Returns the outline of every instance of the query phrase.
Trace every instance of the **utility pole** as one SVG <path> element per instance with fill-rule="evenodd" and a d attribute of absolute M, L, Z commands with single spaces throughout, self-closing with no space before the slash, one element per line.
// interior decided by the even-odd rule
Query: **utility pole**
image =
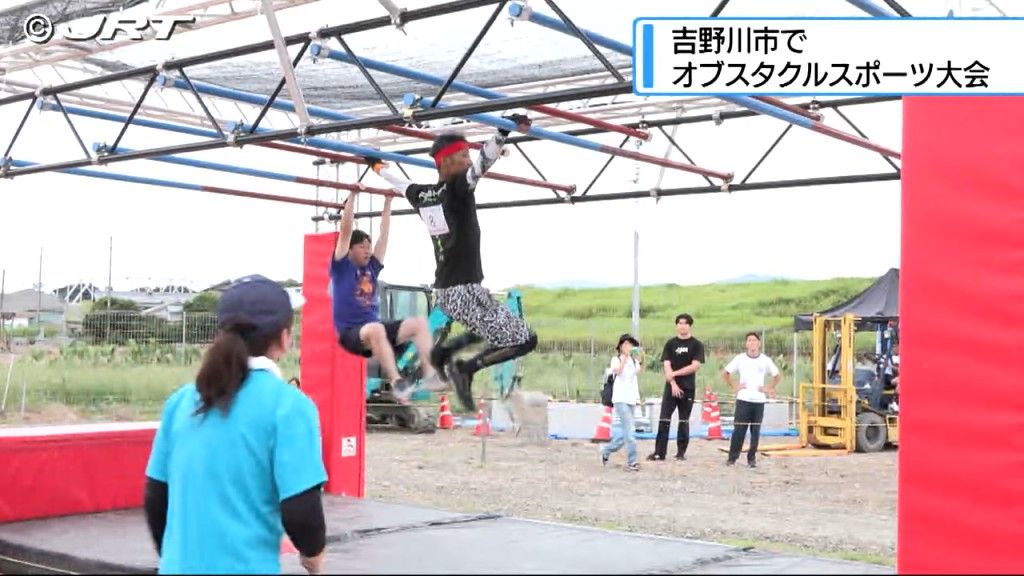
<path fill-rule="evenodd" d="M 636 200 L 637 209 L 635 215 L 633 236 L 634 254 L 634 272 L 632 302 L 632 333 L 634 337 L 639 339 L 640 303 L 639 264 L 639 233 L 637 224 L 640 212 L 638 206 L 640 201 Z"/>
<path fill-rule="evenodd" d="M 0 350 L 6 350 L 6 340 L 4 335 L 5 329 L 4 309 L 5 287 L 6 270 L 4 268 L 0 277 Z"/>
<path fill-rule="evenodd" d="M 42 281 L 43 248 L 41 246 L 40 250 L 40 254 L 38 274 L 37 297 L 37 307 L 36 320 L 39 331 L 38 336 L 38 340 L 43 340 L 45 337 L 41 321 L 42 289 L 43 286 Z"/>
<path fill-rule="evenodd" d="M 109 339 L 111 327 L 111 317 L 110 310 L 112 294 L 112 235 L 109 240 L 108 261 L 108 279 L 106 305 L 106 329 L 105 334 Z"/>

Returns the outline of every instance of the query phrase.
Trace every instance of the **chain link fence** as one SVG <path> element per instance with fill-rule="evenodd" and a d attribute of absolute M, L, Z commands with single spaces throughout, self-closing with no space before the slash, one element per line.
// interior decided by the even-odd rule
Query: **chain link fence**
<path fill-rule="evenodd" d="M 80 326 L 69 329 L 69 338 L 92 344 L 104 344 L 123 345 L 129 342 L 153 342 L 163 344 L 207 344 L 213 341 L 216 334 L 216 314 L 207 312 L 192 312 L 182 311 L 179 319 L 171 319 L 161 316 L 125 311 L 95 311 L 86 314 Z"/>
<path fill-rule="evenodd" d="M 0 422 L 10 421 L 12 414 L 46 415 L 50 411 L 74 411 L 80 417 L 126 419 L 153 416 L 169 393 L 194 377 L 206 349 L 216 335 L 216 315 L 208 312 L 185 312 L 171 318 L 127 311 L 94 311 L 61 327 L 61 336 L 34 343 L 25 340 L 0 362 Z M 596 402 L 619 335 L 628 329 L 610 330 L 597 323 L 585 338 L 561 339 L 549 336 L 559 331 L 556 323 L 531 322 L 541 339 L 535 352 L 517 361 L 523 389 L 542 392 L 559 401 Z M 811 381 L 810 334 L 780 328 L 755 330 L 762 336 L 762 351 L 770 356 L 781 371 L 779 396 L 796 396 L 799 383 Z M 746 329 L 739 328 L 706 336 L 695 330 L 695 335 L 706 344 L 706 362 L 697 375 L 698 396 L 708 387 L 724 398 L 732 396 L 720 374 L 726 363 L 735 355 L 744 351 Z M 673 336 L 672 331 L 646 332 L 641 325 L 641 341 L 644 345 L 645 368 L 641 376 L 641 393 L 644 398 L 660 398 L 664 385 L 661 357 L 663 343 Z M 296 316 L 293 331 L 293 349 L 281 364 L 288 376 L 299 376 L 298 362 L 301 346 L 301 315 Z M 477 378 L 479 393 L 493 384 L 491 369 Z M 732 410 L 723 402 L 723 415 Z"/>

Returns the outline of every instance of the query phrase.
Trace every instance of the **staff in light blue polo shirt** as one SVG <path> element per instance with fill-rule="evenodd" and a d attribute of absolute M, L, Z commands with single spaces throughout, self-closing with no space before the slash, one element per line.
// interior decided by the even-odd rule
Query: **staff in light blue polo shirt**
<path fill-rule="evenodd" d="M 320 489 L 327 478 L 323 463 L 318 411 L 311 399 L 283 380 L 276 362 L 289 350 L 294 312 L 287 292 L 270 279 L 256 275 L 239 279 L 221 296 L 218 306 L 218 334 L 204 358 L 194 383 L 182 387 L 167 400 L 146 471 L 145 509 L 148 525 L 160 558 L 159 573 L 280 573 L 280 544 L 285 531 L 299 552 L 303 566 L 312 574 L 322 570 L 326 536 Z"/>

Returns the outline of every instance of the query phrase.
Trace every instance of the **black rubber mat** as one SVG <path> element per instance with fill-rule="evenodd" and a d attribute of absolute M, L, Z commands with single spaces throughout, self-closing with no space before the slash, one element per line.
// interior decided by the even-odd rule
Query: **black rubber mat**
<path fill-rule="evenodd" d="M 329 534 L 326 573 L 392 573 L 425 574 L 483 573 L 525 574 L 532 573 L 804 573 L 833 574 L 856 573 L 895 573 L 892 569 L 866 564 L 748 551 L 726 545 L 500 517 L 495 515 L 469 515 L 403 505 L 327 496 L 324 502 Z M 141 509 L 0 524 L 0 573 L 155 573 L 157 560 Z M 286 556 L 282 563 L 283 573 L 304 574 L 295 554 Z"/>

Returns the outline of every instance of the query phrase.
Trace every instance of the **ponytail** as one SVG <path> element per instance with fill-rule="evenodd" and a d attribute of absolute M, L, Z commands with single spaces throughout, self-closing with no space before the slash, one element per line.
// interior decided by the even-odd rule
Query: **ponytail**
<path fill-rule="evenodd" d="M 244 339 L 237 329 L 219 330 L 213 343 L 206 353 L 196 378 L 196 387 L 202 402 L 195 414 L 204 414 L 216 406 L 226 413 L 231 400 L 248 374 L 248 348 Z"/>
<path fill-rule="evenodd" d="M 271 334 L 258 334 L 253 325 L 233 323 L 219 330 L 212 344 L 206 353 L 196 378 L 196 387 L 202 403 L 196 410 L 197 415 L 206 413 L 215 407 L 220 408 L 226 415 L 232 400 L 249 374 L 249 356 L 263 356 L 279 337 L 284 328 L 278 330 Z M 290 320 L 285 326 L 291 326 Z"/>

